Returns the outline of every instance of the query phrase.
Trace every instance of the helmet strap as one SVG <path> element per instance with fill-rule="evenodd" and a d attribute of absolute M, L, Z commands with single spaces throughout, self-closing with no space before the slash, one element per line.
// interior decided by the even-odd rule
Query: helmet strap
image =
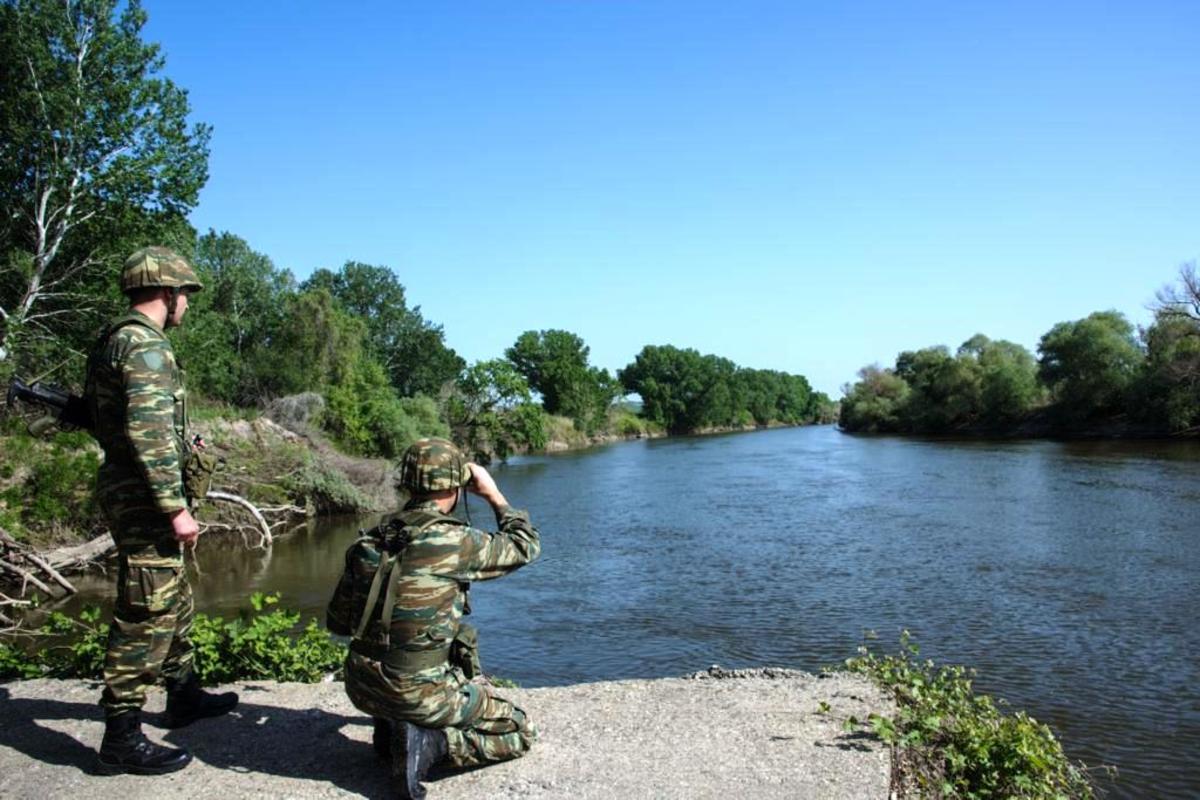
<path fill-rule="evenodd" d="M 182 291 L 180 287 L 172 287 L 170 290 L 170 297 L 167 310 L 167 316 L 164 324 L 164 328 L 171 327 L 174 325 L 173 320 L 176 310 L 179 296 Z"/>

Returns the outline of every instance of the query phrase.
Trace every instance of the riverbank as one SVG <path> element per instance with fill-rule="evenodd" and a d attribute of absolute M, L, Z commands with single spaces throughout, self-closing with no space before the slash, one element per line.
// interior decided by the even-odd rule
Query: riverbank
<path fill-rule="evenodd" d="M 738 797 L 843 800 L 888 797 L 890 769 L 889 750 L 873 737 L 842 731 L 843 720 L 889 709 L 881 693 L 864 679 L 846 675 L 819 676 L 786 670 L 763 669 L 731 672 L 715 671 L 687 678 L 601 682 L 561 687 L 503 690 L 503 694 L 528 711 L 542 732 L 539 742 L 526 758 L 480 770 L 443 775 L 427 783 L 431 800 L 464 800 L 478 798 L 719 798 Z M 233 685 L 243 700 L 236 713 L 171 732 L 155 727 L 164 704 L 162 692 L 152 692 L 147 707 L 147 732 L 153 739 L 191 748 L 197 760 L 184 771 L 160 778 L 92 776 L 91 767 L 102 730 L 97 687 L 93 682 L 40 680 L 0 684 L 0 796 L 16 799 L 104 794 L 126 798 L 267 796 L 299 798 L 390 797 L 386 769 L 372 753 L 370 721 L 348 702 L 341 684 L 287 684 L 256 682 Z"/>

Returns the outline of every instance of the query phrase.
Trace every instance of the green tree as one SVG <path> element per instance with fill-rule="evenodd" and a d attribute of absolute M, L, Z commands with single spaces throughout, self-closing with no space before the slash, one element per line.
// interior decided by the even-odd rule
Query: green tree
<path fill-rule="evenodd" d="M 1144 370 L 1138 381 L 1136 390 L 1138 415 L 1155 425 L 1172 432 L 1186 431 L 1200 426 L 1200 320 L 1194 321 L 1184 315 L 1165 313 L 1159 310 L 1154 323 L 1143 333 L 1147 354 Z"/>
<path fill-rule="evenodd" d="M 1036 361 L 1026 348 L 1009 341 L 999 340 L 987 342 L 979 351 L 977 358 L 981 371 L 981 413 L 984 420 L 993 425 L 1002 427 L 1017 422 L 1041 403 L 1043 391 L 1038 379 L 1038 369 Z"/>
<path fill-rule="evenodd" d="M 98 296 L 115 304 L 114 274 L 124 255 L 149 241 L 185 249 L 193 235 L 185 219 L 206 180 L 209 130 L 205 125 L 188 126 L 187 93 L 159 74 L 165 64 L 158 46 L 139 38 L 147 16 L 137 0 L 4 0 L 0 10 L 0 362 L 42 341 L 66 338 L 69 346 L 86 347 L 87 331 L 96 327 L 95 313 L 108 310 Z"/>
<path fill-rule="evenodd" d="M 446 402 L 446 416 L 455 440 L 465 447 L 476 460 L 486 464 L 494 457 L 503 459 L 519 448 L 543 449 L 547 439 L 544 412 L 534 403 L 528 383 L 510 362 L 500 358 L 475 363 L 464 371 Z"/>
<path fill-rule="evenodd" d="M 948 348 L 940 346 L 902 352 L 897 358 L 895 372 L 911 389 L 903 413 L 905 426 L 915 431 L 930 432 L 942 432 L 964 427 L 974 422 L 979 413 L 981 403 L 980 368 L 973 355 L 973 348 L 977 346 L 977 338 L 968 341 L 959 357 L 951 357 Z"/>
<path fill-rule="evenodd" d="M 346 311 L 363 319 L 367 323 L 368 344 L 372 353 L 385 369 L 393 386 L 404 396 L 420 394 L 436 396 L 448 382 L 453 381 L 465 366 L 464 360 L 445 344 L 443 328 L 424 319 L 418 307 L 407 307 L 405 289 L 391 269 L 348 260 L 339 271 L 318 270 L 301 286 L 303 290 L 326 289 Z"/>
<path fill-rule="evenodd" d="M 859 380 L 852 386 L 846 386 L 843 390 L 845 396 L 840 405 L 839 425 L 845 430 L 855 432 L 897 432 L 903 430 L 904 420 L 902 414 L 907 404 L 910 391 L 908 384 L 891 369 L 871 365 L 861 369 L 858 374 Z"/>
<path fill-rule="evenodd" d="M 578 335 L 562 330 L 525 331 L 504 354 L 526 381 L 530 388 L 541 395 L 543 408 L 549 413 L 571 417 L 581 429 L 592 430 L 603 422 L 606 411 L 621 390 L 608 371 L 588 365 L 589 349 Z"/>
<path fill-rule="evenodd" d="M 193 298 L 188 323 L 175 334 L 181 359 L 188 367 L 191 384 L 208 397 L 240 405 L 250 405 L 259 399 L 262 389 L 254 366 L 270 360 L 269 348 L 279 333 L 290 298 L 295 292 L 295 282 L 290 272 L 277 269 L 266 255 L 256 252 L 241 238 L 227 232 L 217 233 L 211 230 L 198 240 L 193 261 L 206 289 Z"/>
<path fill-rule="evenodd" d="M 1056 411 L 1067 424 L 1078 424 L 1098 416 L 1117 414 L 1124 410 L 1128 393 L 1143 364 L 1144 357 L 1133 334 L 1133 326 L 1117 311 L 1096 312 L 1081 320 L 1059 323 L 1042 337 L 1039 344 L 1039 374 L 1051 393 Z"/>

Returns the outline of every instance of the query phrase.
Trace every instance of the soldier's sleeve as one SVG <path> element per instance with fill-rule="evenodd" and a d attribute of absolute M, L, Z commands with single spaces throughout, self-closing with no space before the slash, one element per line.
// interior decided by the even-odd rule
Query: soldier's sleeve
<path fill-rule="evenodd" d="M 460 547 L 458 563 L 452 577 L 462 581 L 479 581 L 501 577 L 534 560 L 540 555 L 541 548 L 539 532 L 532 524 L 527 512 L 506 507 L 499 511 L 499 532 L 488 532 L 473 528 L 467 528 Z"/>
<path fill-rule="evenodd" d="M 175 393 L 174 357 L 165 341 L 151 339 L 133 343 L 122 363 L 122 373 L 126 402 L 126 435 L 135 459 L 141 469 L 159 510 L 166 514 L 187 508 L 182 482 L 181 454 L 178 450 L 175 431 Z"/>

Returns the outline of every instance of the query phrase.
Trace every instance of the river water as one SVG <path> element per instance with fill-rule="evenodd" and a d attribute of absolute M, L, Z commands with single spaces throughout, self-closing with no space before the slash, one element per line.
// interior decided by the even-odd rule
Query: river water
<path fill-rule="evenodd" d="M 1172 442 L 1131 443 L 981 442 L 855 437 L 816 427 L 731 435 L 632 442 L 579 453 L 518 459 L 493 471 L 511 503 L 529 509 L 543 536 L 543 559 L 506 579 L 474 586 L 473 601 L 485 668 L 531 687 L 618 678 L 676 676 L 710 666 L 780 665 L 815 670 L 853 656 L 867 629 L 879 633 L 878 646 L 894 651 L 901 628 L 911 629 L 926 658 L 977 667 L 977 686 L 1053 726 L 1073 758 L 1119 768 L 1111 797 L 1195 798 L 1200 792 L 1200 534 L 1200 444 Z M 360 520 L 329 522 L 279 541 L 268 557 L 213 542 L 201 548 L 196 589 L 200 610 L 232 615 L 254 590 L 282 593 L 283 604 L 320 617 Z M 475 498 L 470 509 L 476 525 L 491 524 L 491 512 Z M 85 593 L 94 601 L 112 590 L 96 584 Z"/>

